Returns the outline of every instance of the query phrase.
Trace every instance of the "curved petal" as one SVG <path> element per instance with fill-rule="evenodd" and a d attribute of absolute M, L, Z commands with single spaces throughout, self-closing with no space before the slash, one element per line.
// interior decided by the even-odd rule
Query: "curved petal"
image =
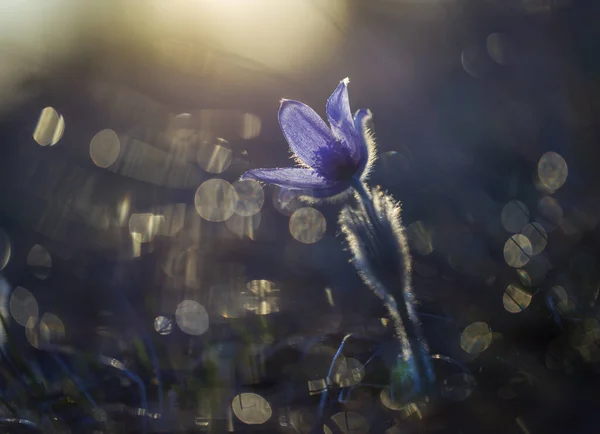
<path fill-rule="evenodd" d="M 350 79 L 346 78 L 341 81 L 333 93 L 329 98 L 326 105 L 326 110 L 327 116 L 335 136 L 339 139 L 343 139 L 345 135 L 342 130 L 348 128 L 353 128 L 353 121 L 351 112 L 347 87 Z"/>
<path fill-rule="evenodd" d="M 274 168 L 270 169 L 256 169 L 248 171 L 242 175 L 241 179 L 252 179 L 290 189 L 303 190 L 313 190 L 330 188 L 335 183 L 327 180 L 312 170 L 300 168 Z"/>
<path fill-rule="evenodd" d="M 315 111 L 307 105 L 297 101 L 289 100 L 282 100 L 278 116 L 281 129 L 292 151 L 298 158 L 304 164 L 319 172 L 323 172 L 325 168 L 325 163 L 323 157 L 327 155 L 327 151 L 335 144 L 335 138 L 330 129 Z"/>
<path fill-rule="evenodd" d="M 331 126 L 334 135 L 349 151 L 351 156 L 355 162 L 359 162 L 360 154 L 358 135 L 352 116 L 350 106 L 348 91 L 347 87 L 349 83 L 349 79 L 347 78 L 341 81 L 333 93 L 329 98 L 327 102 L 326 109 L 327 116 Z"/>

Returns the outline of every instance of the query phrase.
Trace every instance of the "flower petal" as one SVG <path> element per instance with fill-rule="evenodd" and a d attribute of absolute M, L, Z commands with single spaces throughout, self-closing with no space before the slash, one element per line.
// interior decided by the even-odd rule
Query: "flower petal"
<path fill-rule="evenodd" d="M 349 82 L 348 78 L 341 81 L 333 93 L 329 98 L 326 105 L 326 111 L 328 119 L 335 136 L 339 139 L 345 138 L 345 133 L 341 130 L 352 129 L 354 125 L 350 107 L 349 98 L 347 87 Z"/>
<path fill-rule="evenodd" d="M 327 180 L 312 170 L 299 168 L 273 168 L 271 169 L 256 169 L 248 171 L 242 175 L 241 179 L 252 179 L 290 189 L 303 190 L 324 189 L 329 188 L 336 183 Z"/>
<path fill-rule="evenodd" d="M 361 154 L 360 145 L 359 134 L 355 126 L 351 112 L 348 91 L 347 87 L 349 83 L 349 79 L 347 78 L 341 81 L 333 93 L 329 98 L 327 102 L 326 109 L 327 116 L 331 126 L 334 135 L 348 150 L 352 158 L 355 162 L 359 161 Z"/>
<path fill-rule="evenodd" d="M 315 111 L 307 105 L 297 101 L 289 100 L 282 100 L 278 116 L 281 129 L 293 153 L 306 165 L 310 167 L 314 170 L 322 173 L 326 172 L 324 158 L 331 147 L 335 145 L 335 138 L 330 129 Z"/>

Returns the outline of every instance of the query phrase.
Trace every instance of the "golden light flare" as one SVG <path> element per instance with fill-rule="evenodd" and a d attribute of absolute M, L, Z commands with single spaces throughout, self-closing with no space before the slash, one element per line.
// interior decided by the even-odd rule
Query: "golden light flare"
<path fill-rule="evenodd" d="M 178 2 L 178 7 L 172 7 L 159 0 L 152 1 L 154 15 L 151 19 L 151 35 L 169 35 L 182 42 L 178 44 L 166 44 L 157 37 L 160 50 L 158 54 L 168 63 L 190 71 L 201 71 L 210 67 L 210 58 L 198 41 L 210 41 L 211 45 L 245 61 L 272 70 L 289 73 L 328 61 L 343 39 L 344 33 L 340 31 L 346 24 L 349 17 L 347 1 L 333 0 L 316 4 L 302 0 L 287 0 L 283 2 L 275 2 L 268 0 L 238 1 L 192 1 Z"/>

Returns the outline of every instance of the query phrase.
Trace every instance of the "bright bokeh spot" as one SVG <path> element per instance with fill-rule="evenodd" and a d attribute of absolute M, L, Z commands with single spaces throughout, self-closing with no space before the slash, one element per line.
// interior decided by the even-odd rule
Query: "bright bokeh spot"
<path fill-rule="evenodd" d="M 221 139 L 217 139 L 216 142 L 206 141 L 199 145 L 196 156 L 199 166 L 207 172 L 217 174 L 224 172 L 229 166 L 232 160 L 232 152 L 228 147 L 227 141 Z"/>
<path fill-rule="evenodd" d="M 410 245 L 414 251 L 424 256 L 430 254 L 434 249 L 432 241 L 432 231 L 421 221 L 417 221 L 410 224 L 407 229 L 407 235 Z"/>
<path fill-rule="evenodd" d="M 163 216 L 157 215 L 150 213 L 133 213 L 129 219 L 129 230 L 132 237 L 137 243 L 144 243 L 151 242 L 157 234 L 164 220 Z"/>
<path fill-rule="evenodd" d="M 31 249 L 27 257 L 27 266 L 32 267 L 34 276 L 38 278 L 44 280 L 49 276 L 50 269 L 52 265 L 52 261 L 51 257 L 49 253 L 42 245 L 36 244 Z"/>
<path fill-rule="evenodd" d="M 506 65 L 509 61 L 509 41 L 508 37 L 504 34 L 500 33 L 492 33 L 487 37 L 486 42 L 486 46 L 489 56 L 497 63 L 501 65 Z"/>
<path fill-rule="evenodd" d="M 258 425 L 266 422 L 272 417 L 272 410 L 270 404 L 262 396 L 252 393 L 241 393 L 233 398 L 231 405 L 234 414 L 243 423 L 251 425 Z"/>
<path fill-rule="evenodd" d="M 33 134 L 33 138 L 39 145 L 43 146 L 54 145 L 61 139 L 64 132 L 65 125 L 63 117 L 52 107 L 47 107 L 42 110 Z"/>
<path fill-rule="evenodd" d="M 55 344 L 60 342 L 64 338 L 65 334 L 65 327 L 61 319 L 57 316 L 51 313 L 44 313 L 41 318 L 39 324 L 39 330 L 40 342 L 44 344 Z"/>
<path fill-rule="evenodd" d="M 521 312 L 527 308 L 531 302 L 532 296 L 527 290 L 516 285 L 512 284 L 507 286 L 503 295 L 503 305 L 506 310 L 511 313 L 517 313 Z"/>
<path fill-rule="evenodd" d="M 0 227 L 0 272 L 5 268 L 9 261 L 11 256 L 11 249 L 12 251 L 10 240 L 7 234 Z"/>
<path fill-rule="evenodd" d="M 290 216 L 297 210 L 304 207 L 301 201 L 297 196 L 295 191 L 282 188 L 278 188 L 273 190 L 272 201 L 273 205 L 277 211 L 284 215 Z"/>
<path fill-rule="evenodd" d="M 253 114 L 247 113 L 242 114 L 242 120 L 240 130 L 240 136 L 246 140 L 255 138 L 259 136 L 261 129 L 261 121 L 259 117 Z"/>
<path fill-rule="evenodd" d="M 460 343 L 461 348 L 466 352 L 473 355 L 479 354 L 488 348 L 492 341 L 492 332 L 488 324 L 484 322 L 475 322 L 466 327 L 461 334 Z"/>
<path fill-rule="evenodd" d="M 517 200 L 512 200 L 505 205 L 502 211 L 501 216 L 502 224 L 505 230 L 511 233 L 520 233 L 523 227 L 529 223 L 529 211 L 526 205 Z"/>
<path fill-rule="evenodd" d="M 190 43 L 207 40 L 231 56 L 242 59 L 249 65 L 258 65 L 265 70 L 292 73 L 302 69 L 328 61 L 343 40 L 340 28 L 345 28 L 348 17 L 348 3 L 342 0 L 332 0 L 320 3 L 317 8 L 312 2 L 301 0 L 287 0 L 283 2 L 274 2 L 270 0 L 254 0 L 250 1 L 186 1 L 178 7 L 169 7 L 163 2 L 155 1 L 157 16 L 165 30 L 172 34 L 192 37 Z M 178 61 L 183 63 L 187 57 Z M 196 62 L 198 68 L 202 66 Z"/>
<path fill-rule="evenodd" d="M 96 134 L 92 139 L 90 143 L 90 156 L 92 160 L 98 167 L 105 168 L 109 167 L 118 159 L 121 149 L 121 145 L 119 137 L 115 131 L 111 129 L 104 129 Z"/>
<path fill-rule="evenodd" d="M 345 358 L 344 362 L 339 364 L 333 375 L 334 381 L 341 387 L 350 387 L 359 384 L 363 379 L 365 372 L 365 367 L 359 360 L 352 358 Z"/>
<path fill-rule="evenodd" d="M 331 419 L 339 428 L 342 433 L 347 434 L 367 434 L 369 431 L 370 425 L 367 419 L 359 413 L 351 411 L 346 412 L 340 412 L 332 416 Z M 324 434 L 333 434 L 332 430 L 324 424 L 323 428 Z"/>
<path fill-rule="evenodd" d="M 233 186 L 237 194 L 238 200 L 235 210 L 235 213 L 241 216 L 251 216 L 257 214 L 261 209 L 264 203 L 264 192 L 259 182 L 252 180 L 242 180 L 234 182 Z"/>
<path fill-rule="evenodd" d="M 237 214 L 232 215 L 225 223 L 228 229 L 233 233 L 240 237 L 240 238 L 247 237 L 251 239 L 255 239 L 255 234 L 261 222 L 261 215 L 262 214 L 258 213 L 251 216 L 241 216 Z"/>
<path fill-rule="evenodd" d="M 29 320 L 33 319 L 37 322 L 39 313 L 38 304 L 33 294 L 23 287 L 16 287 L 11 294 L 9 304 L 10 314 L 17 323 L 23 326 L 26 326 Z"/>
<path fill-rule="evenodd" d="M 202 305 L 195 301 L 191 300 L 183 300 L 177 307 L 175 315 L 177 325 L 184 333 L 192 335 L 200 335 L 207 331 L 209 327 L 209 318 L 208 314 Z"/>
<path fill-rule="evenodd" d="M 326 229 L 326 221 L 321 212 L 314 208 L 306 207 L 295 211 L 290 218 L 289 225 L 289 229 L 292 236 L 299 241 L 306 244 L 317 243 L 323 236 Z"/>
<path fill-rule="evenodd" d="M 566 161 L 558 154 L 554 152 L 547 152 L 539 160 L 537 169 L 538 171 L 538 177 L 541 183 L 550 190 L 556 190 L 563 186 L 567 179 L 568 175 L 568 167 Z"/>
<path fill-rule="evenodd" d="M 559 226 L 563 218 L 563 211 L 557 200 L 550 196 L 545 196 L 539 201 L 537 206 L 539 215 L 536 218 L 536 222 L 541 224 L 547 232 L 552 232 Z"/>
<path fill-rule="evenodd" d="M 533 251 L 531 243 L 527 237 L 521 234 L 517 234 L 510 237 L 506 242 L 504 246 L 504 259 L 509 266 L 516 268 L 522 267 L 528 263 L 531 258 Z"/>
<path fill-rule="evenodd" d="M 273 312 L 279 311 L 279 293 L 280 291 L 273 282 L 266 280 L 255 280 L 248 282 L 247 287 L 248 291 L 242 294 L 243 306 L 245 310 L 250 311 L 258 315 L 267 315 Z"/>
<path fill-rule="evenodd" d="M 172 331 L 172 321 L 170 318 L 163 316 L 157 316 L 155 319 L 154 323 L 154 327 L 157 332 L 162 335 L 169 335 Z"/>
<path fill-rule="evenodd" d="M 522 284 L 528 287 L 532 285 L 532 280 L 527 270 L 523 269 L 518 269 L 517 271 L 517 275 Z"/>
<path fill-rule="evenodd" d="M 199 215 L 206 220 L 216 222 L 226 221 L 234 214 L 238 200 L 237 194 L 233 186 L 228 182 L 222 179 L 214 178 L 203 183 L 196 192 L 195 197 L 195 206 Z"/>
<path fill-rule="evenodd" d="M 543 226 L 539 223 L 534 222 L 526 225 L 521 232 L 522 235 L 526 236 L 529 240 L 532 246 L 532 254 L 536 255 L 542 252 L 545 248 L 547 244 L 547 239 L 548 237 L 546 231 Z"/>

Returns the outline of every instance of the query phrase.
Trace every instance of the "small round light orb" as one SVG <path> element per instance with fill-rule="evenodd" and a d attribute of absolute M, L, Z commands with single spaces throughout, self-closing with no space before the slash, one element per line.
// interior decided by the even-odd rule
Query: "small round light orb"
<path fill-rule="evenodd" d="M 203 334 L 209 327 L 209 319 L 208 314 L 202 305 L 195 301 L 191 300 L 183 300 L 177 307 L 175 315 L 176 321 L 178 326 L 184 333 L 197 336 Z"/>
<path fill-rule="evenodd" d="M 55 344 L 60 342 L 64 338 L 65 334 L 65 327 L 61 319 L 57 316 L 51 313 L 44 313 L 41 318 L 39 324 L 39 333 L 40 342 L 44 344 Z"/>
<path fill-rule="evenodd" d="M 238 419 L 242 422 L 249 425 L 259 425 L 268 421 L 272 415 L 272 410 L 270 404 L 262 396 L 252 393 L 241 393 L 233 398 L 231 405 L 233 412 Z"/>
<path fill-rule="evenodd" d="M 49 275 L 52 264 L 52 260 L 50 254 L 42 245 L 36 244 L 31 249 L 27 257 L 27 266 L 32 267 L 34 276 L 42 280 L 46 279 Z"/>
<path fill-rule="evenodd" d="M 247 140 L 255 138 L 259 136 L 261 129 L 261 121 L 259 117 L 253 114 L 249 113 L 244 113 L 241 118 L 240 135 L 242 138 Z"/>
<path fill-rule="evenodd" d="M 542 225 L 547 232 L 552 232 L 561 224 L 563 217 L 563 212 L 562 208 L 556 199 L 550 196 L 544 196 L 538 203 L 537 207 L 538 211 L 538 215 L 535 221 Z"/>
<path fill-rule="evenodd" d="M 486 42 L 486 47 L 489 55 L 494 61 L 500 65 L 506 65 L 509 61 L 509 46 L 510 44 L 508 38 L 505 34 L 499 33 L 492 33 L 487 37 Z"/>
<path fill-rule="evenodd" d="M 247 237 L 251 239 L 255 239 L 256 233 L 261 222 L 261 215 L 262 214 L 258 213 L 251 216 L 241 216 L 237 214 L 232 215 L 225 223 L 227 227 L 232 233 L 236 234 L 239 238 Z"/>
<path fill-rule="evenodd" d="M 154 327 L 157 332 L 162 335 L 169 335 L 172 331 L 172 321 L 170 318 L 163 316 L 157 316 L 155 319 L 154 323 Z"/>
<path fill-rule="evenodd" d="M 304 206 L 293 190 L 282 188 L 278 188 L 273 190 L 272 201 L 274 208 L 283 215 L 290 216 L 297 210 Z"/>
<path fill-rule="evenodd" d="M 11 256 L 11 249 L 12 251 L 10 240 L 7 234 L 0 227 L 0 272 L 5 268 L 9 261 Z"/>
<path fill-rule="evenodd" d="M 311 207 L 305 207 L 295 211 L 290 218 L 289 225 L 289 229 L 291 234 L 296 240 L 306 244 L 317 243 L 323 236 L 326 229 L 326 220 L 322 213 L 316 209 Z"/>
<path fill-rule="evenodd" d="M 164 221 L 164 217 L 159 215 L 155 215 L 151 213 L 132 213 L 129 219 L 129 230 L 131 235 L 134 240 L 140 243 L 144 243 L 151 242 L 155 237 Z"/>
<path fill-rule="evenodd" d="M 488 324 L 484 322 L 475 322 L 466 327 L 461 334 L 460 345 L 465 352 L 475 355 L 479 354 L 488 348 L 492 341 L 492 332 Z"/>
<path fill-rule="evenodd" d="M 550 190 L 556 190 L 563 186 L 567 179 L 568 175 L 568 167 L 566 161 L 558 154 L 554 152 L 547 152 L 539 160 L 537 168 L 539 181 Z"/>
<path fill-rule="evenodd" d="M 237 194 L 233 186 L 228 182 L 222 179 L 214 178 L 204 182 L 197 190 L 195 196 L 195 206 L 199 215 L 206 220 L 214 222 L 222 222 L 227 220 L 234 214 L 238 200 Z"/>
<path fill-rule="evenodd" d="M 507 232 L 514 233 L 520 233 L 523 227 L 529 223 L 529 211 L 526 205 L 517 200 L 512 200 L 503 207 L 501 217 L 502 225 Z"/>
<path fill-rule="evenodd" d="M 42 110 L 34 131 L 33 136 L 34 140 L 41 146 L 55 145 L 62 137 L 65 127 L 65 123 L 63 118 L 53 107 L 47 107 Z"/>
<path fill-rule="evenodd" d="M 365 367 L 359 360 L 352 358 L 346 358 L 343 363 L 340 363 L 334 373 L 333 378 L 336 383 L 341 387 L 350 387 L 359 384 L 363 379 L 365 372 Z"/>
<path fill-rule="evenodd" d="M 90 143 L 90 156 L 92 160 L 98 167 L 107 168 L 111 166 L 118 158 L 121 150 L 121 146 L 119 138 L 116 132 L 111 129 L 104 129 L 97 133 L 92 139 Z"/>
<path fill-rule="evenodd" d="M 33 319 L 37 322 L 39 312 L 37 301 L 31 292 L 22 287 L 18 287 L 13 290 L 10 297 L 9 306 L 10 314 L 16 322 L 22 326 L 26 326 L 29 320 Z"/>
<path fill-rule="evenodd" d="M 203 142 L 199 147 L 197 151 L 197 161 L 201 168 L 207 172 L 217 174 L 224 172 L 231 164 L 233 152 L 227 147 L 227 141 L 221 139 L 217 139 L 216 142 Z"/>
<path fill-rule="evenodd" d="M 533 296 L 525 289 L 513 284 L 509 284 L 505 290 L 503 296 L 503 305 L 506 310 L 511 313 L 519 313 L 526 309 L 529 305 Z"/>
<path fill-rule="evenodd" d="M 264 192 L 259 182 L 252 180 L 238 180 L 233 185 L 237 195 L 238 201 L 235 209 L 235 213 L 241 216 L 251 216 L 257 214 L 261 209 L 264 203 Z"/>
<path fill-rule="evenodd" d="M 536 255 L 542 252 L 545 248 L 547 244 L 547 239 L 548 237 L 546 231 L 543 226 L 539 223 L 534 222 L 526 225 L 521 232 L 521 234 L 527 237 L 531 243 L 532 247 L 532 254 Z"/>
<path fill-rule="evenodd" d="M 410 244 L 414 251 L 424 256 L 429 255 L 434 249 L 432 241 L 432 231 L 426 227 L 426 225 L 421 221 L 415 221 L 408 226 L 407 231 L 407 236 Z"/>
<path fill-rule="evenodd" d="M 521 234 L 517 234 L 510 237 L 506 242 L 504 246 L 504 259 L 509 266 L 516 268 L 522 267 L 528 263 L 532 257 L 533 251 L 531 243 L 527 237 Z"/>

